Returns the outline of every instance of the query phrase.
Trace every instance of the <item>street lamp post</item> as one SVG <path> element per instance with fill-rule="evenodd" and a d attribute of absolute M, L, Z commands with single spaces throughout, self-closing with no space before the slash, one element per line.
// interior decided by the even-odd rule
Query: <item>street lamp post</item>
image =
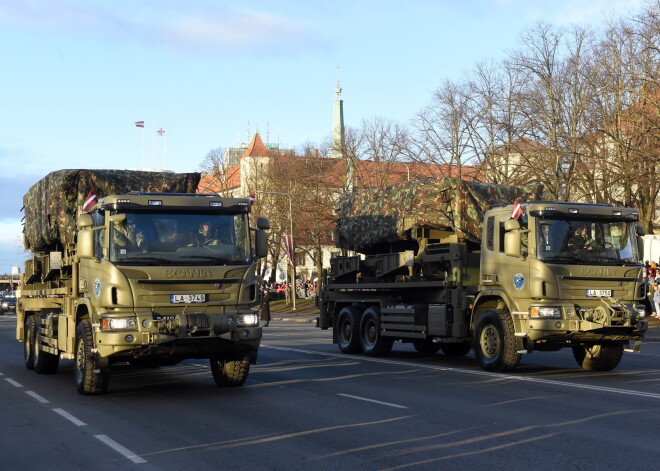
<path fill-rule="evenodd" d="M 292 198 L 290 194 L 285 192 L 256 191 L 255 193 L 260 194 L 266 194 L 283 195 L 287 197 L 289 201 L 289 214 L 290 226 L 291 246 L 292 250 L 291 257 L 292 268 L 291 285 L 291 293 L 293 302 L 293 306 L 292 310 L 296 311 L 296 272 L 295 257 L 294 240 L 293 229 L 292 206 Z"/>

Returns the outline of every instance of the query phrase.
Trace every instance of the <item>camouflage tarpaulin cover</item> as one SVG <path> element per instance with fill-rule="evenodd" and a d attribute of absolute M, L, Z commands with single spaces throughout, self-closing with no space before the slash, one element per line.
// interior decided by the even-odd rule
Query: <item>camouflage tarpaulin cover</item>
<path fill-rule="evenodd" d="M 37 251 L 59 250 L 64 246 L 74 241 L 76 218 L 82 211 L 82 206 L 90 191 L 94 192 L 98 199 L 113 194 L 120 194 L 132 191 L 184 193 L 195 193 L 200 177 L 200 173 L 188 173 L 178 174 L 167 172 L 157 172 L 130 170 L 100 170 L 72 169 L 52 172 L 32 186 L 23 198 L 24 222 L 24 244 L 26 249 Z"/>
<path fill-rule="evenodd" d="M 337 247 L 344 248 L 367 254 L 379 252 L 386 245 L 408 238 L 407 231 L 413 226 L 455 230 L 462 238 L 474 242 L 480 242 L 483 217 L 486 210 L 511 204 L 518 198 L 522 201 L 539 200 L 542 196 L 542 185 L 528 185 L 522 188 L 500 185 L 464 181 L 449 177 L 441 179 L 428 179 L 404 182 L 383 188 L 367 188 L 356 191 L 340 200 L 338 207 L 337 240 Z"/>

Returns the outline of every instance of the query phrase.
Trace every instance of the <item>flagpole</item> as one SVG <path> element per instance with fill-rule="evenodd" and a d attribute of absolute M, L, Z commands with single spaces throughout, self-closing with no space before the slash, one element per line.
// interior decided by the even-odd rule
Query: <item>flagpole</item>
<path fill-rule="evenodd" d="M 155 147 L 155 124 L 156 123 L 152 122 L 152 163 L 154 171 L 156 167 Z"/>
<path fill-rule="evenodd" d="M 142 127 L 142 142 L 143 164 L 142 168 L 144 169 L 146 166 L 146 153 L 145 134 L 145 129 L 143 125 Z"/>

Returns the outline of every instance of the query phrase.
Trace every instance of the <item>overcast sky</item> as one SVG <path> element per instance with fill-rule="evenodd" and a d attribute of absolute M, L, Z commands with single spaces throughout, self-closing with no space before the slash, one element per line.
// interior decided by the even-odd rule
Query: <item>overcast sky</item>
<path fill-rule="evenodd" d="M 0 273 L 9 273 L 13 265 L 22 264 L 21 201 L 29 186 L 53 170 L 65 168 L 166 168 L 179 172 L 196 171 L 205 155 L 213 148 L 235 146 L 258 130 L 264 139 L 290 149 L 306 142 L 320 143 L 331 134 L 332 104 L 337 78 L 341 81 L 346 126 L 355 126 L 376 116 L 405 122 L 429 102 L 432 92 L 446 79 L 455 79 L 482 60 L 503 58 L 506 52 L 518 46 L 520 34 L 540 20 L 558 26 L 578 24 L 599 26 L 605 15 L 625 16 L 642 10 L 644 0 L 375 0 L 291 1 L 277 0 L 229 1 L 213 0 L 0 0 L 0 187 L 5 191 L 0 211 Z M 164 138 L 152 132 L 162 126 L 167 131 Z M 134 124 L 144 119 L 144 131 Z"/>

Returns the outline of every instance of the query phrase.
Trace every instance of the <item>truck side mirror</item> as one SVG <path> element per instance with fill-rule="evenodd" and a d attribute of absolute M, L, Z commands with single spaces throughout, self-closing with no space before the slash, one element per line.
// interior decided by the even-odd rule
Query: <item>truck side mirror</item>
<path fill-rule="evenodd" d="M 264 217 L 259 217 L 257 221 L 257 227 L 260 229 L 267 230 L 271 228 L 271 225 L 269 219 Z"/>
<path fill-rule="evenodd" d="M 267 242 L 268 235 L 264 230 L 260 229 L 255 232 L 255 254 L 257 258 L 263 258 L 267 256 L 268 248 L 268 240 Z"/>
<path fill-rule="evenodd" d="M 645 230 L 643 226 L 641 225 L 637 225 L 636 227 L 637 239 L 638 251 L 638 255 L 640 260 L 644 260 L 645 259 L 644 250 L 644 241 L 642 237 L 643 236 L 645 235 Z"/>
<path fill-rule="evenodd" d="M 94 250 L 94 232 L 90 229 L 93 225 L 93 219 L 91 214 L 82 214 L 77 221 L 77 226 L 79 230 L 77 237 L 77 254 L 79 258 L 87 259 L 91 259 L 95 257 Z"/>
<path fill-rule="evenodd" d="M 521 240 L 520 233 L 517 229 L 504 233 L 504 251 L 507 256 L 516 257 L 521 257 Z"/>
<path fill-rule="evenodd" d="M 77 254 L 79 258 L 84 259 L 91 259 L 95 258 L 94 247 L 94 232 L 90 229 L 85 229 L 78 232 L 77 241 Z"/>

